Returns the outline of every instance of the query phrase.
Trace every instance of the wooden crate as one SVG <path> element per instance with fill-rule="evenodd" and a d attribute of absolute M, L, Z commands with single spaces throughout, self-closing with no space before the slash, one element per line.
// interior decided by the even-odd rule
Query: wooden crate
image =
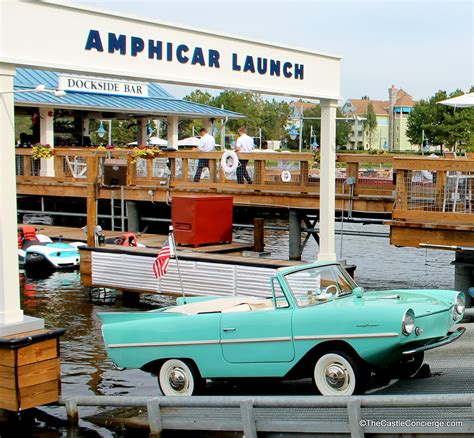
<path fill-rule="evenodd" d="M 59 337 L 64 333 L 64 329 L 55 329 L 51 330 L 38 330 L 0 338 L 0 408 L 12 411 L 19 411 L 59 400 L 61 386 L 60 373 L 59 346 Z"/>

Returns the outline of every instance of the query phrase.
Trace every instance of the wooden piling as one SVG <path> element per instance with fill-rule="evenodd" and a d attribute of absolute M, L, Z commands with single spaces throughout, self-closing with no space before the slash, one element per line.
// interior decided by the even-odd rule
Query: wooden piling
<path fill-rule="evenodd" d="M 264 219 L 262 218 L 254 218 L 254 251 L 259 253 L 264 251 Z"/>

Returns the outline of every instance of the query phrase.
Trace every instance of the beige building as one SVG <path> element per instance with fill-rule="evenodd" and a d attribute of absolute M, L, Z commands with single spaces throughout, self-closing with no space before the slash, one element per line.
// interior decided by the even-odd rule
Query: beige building
<path fill-rule="evenodd" d="M 375 149 L 395 151 L 404 151 L 414 149 L 413 145 L 409 142 L 406 133 L 407 123 L 408 117 L 414 104 L 412 97 L 402 89 L 398 90 L 394 85 L 389 90 L 389 100 L 385 101 L 378 100 L 358 99 L 348 99 L 342 109 L 343 113 L 348 117 L 354 117 L 349 143 L 347 146 L 349 150 L 364 150 Z M 377 126 L 372 133 L 363 128 L 369 102 L 372 102 L 377 121 Z"/>

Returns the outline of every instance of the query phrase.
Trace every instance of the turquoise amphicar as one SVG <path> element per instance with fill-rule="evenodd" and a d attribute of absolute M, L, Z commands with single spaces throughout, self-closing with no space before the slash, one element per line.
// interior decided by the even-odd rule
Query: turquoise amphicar
<path fill-rule="evenodd" d="M 176 306 L 146 312 L 100 313 L 103 336 L 108 353 L 115 364 L 122 368 L 138 368 L 157 375 L 160 388 L 163 394 L 172 396 L 197 394 L 207 379 L 258 378 L 276 378 L 287 379 L 312 377 L 317 391 L 324 395 L 349 395 L 365 392 L 369 378 L 413 376 L 423 363 L 424 351 L 453 342 L 463 334 L 465 328 L 450 329 L 463 318 L 465 303 L 464 294 L 456 291 L 442 290 L 415 290 L 363 291 L 338 263 L 318 263 L 282 269 L 269 279 L 269 295 L 267 299 L 248 296 L 180 298 Z"/>

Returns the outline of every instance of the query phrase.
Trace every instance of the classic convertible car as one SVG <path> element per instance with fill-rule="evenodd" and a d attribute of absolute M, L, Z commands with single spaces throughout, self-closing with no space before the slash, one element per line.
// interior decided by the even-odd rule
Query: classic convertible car
<path fill-rule="evenodd" d="M 463 293 L 445 290 L 400 290 L 364 292 L 338 263 L 316 263 L 296 267 L 279 269 L 276 275 L 270 278 L 271 294 L 267 299 L 243 296 L 224 298 L 202 297 L 179 299 L 177 306 L 147 312 L 127 313 L 101 313 L 103 338 L 109 355 L 116 366 L 124 368 L 138 368 L 157 375 L 160 388 L 164 395 L 193 395 L 201 389 L 207 379 L 258 378 L 279 378 L 284 379 L 312 377 L 317 390 L 324 395 L 349 395 L 364 392 L 369 379 L 378 376 L 401 377 L 413 375 L 423 363 L 424 351 L 453 342 L 465 332 L 464 328 L 450 329 L 463 318 L 465 299 Z"/>

